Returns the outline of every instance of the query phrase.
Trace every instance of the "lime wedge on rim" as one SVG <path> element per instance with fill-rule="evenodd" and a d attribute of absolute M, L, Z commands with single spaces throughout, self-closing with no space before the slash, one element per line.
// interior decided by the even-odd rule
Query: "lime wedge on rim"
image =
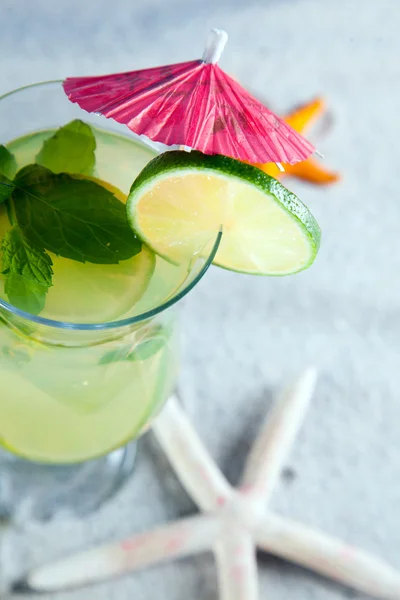
<path fill-rule="evenodd" d="M 254 166 L 220 155 L 205 155 L 199 152 L 169 151 L 152 160 L 142 171 L 132 185 L 127 203 L 128 220 L 135 231 L 156 253 L 173 262 L 183 262 L 189 254 L 206 245 L 222 227 L 223 233 L 221 243 L 214 264 L 227 269 L 251 274 L 268 275 L 285 275 L 300 271 L 311 265 L 318 251 L 321 234 L 319 226 L 309 210 L 299 199 L 276 180 Z"/>

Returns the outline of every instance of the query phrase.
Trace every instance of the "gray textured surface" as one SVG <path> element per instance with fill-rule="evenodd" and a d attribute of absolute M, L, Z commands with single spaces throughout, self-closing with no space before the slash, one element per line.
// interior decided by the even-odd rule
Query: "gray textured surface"
<path fill-rule="evenodd" d="M 152 0 L 146 7 L 132 0 L 0 0 L 0 91 L 30 82 L 76 74 L 101 73 L 183 60 L 199 55 L 209 26 L 226 27 L 231 37 L 221 65 L 280 111 L 322 92 L 326 96 L 336 121 L 330 134 L 320 145 L 328 163 L 344 172 L 343 183 L 327 190 L 291 183 L 291 187 L 311 206 L 325 233 L 322 248 L 315 266 L 305 274 L 283 279 L 256 279 L 213 269 L 185 303 L 186 353 L 181 382 L 188 395 L 187 406 L 210 450 L 234 481 L 260 417 L 268 408 L 272 391 L 310 362 L 318 365 L 321 375 L 316 398 L 289 462 L 297 477 L 283 482 L 273 499 L 276 509 L 375 551 L 400 567 L 399 472 L 400 429 L 398 388 L 400 323 L 399 314 L 400 280 L 400 207 L 397 177 L 400 91 L 398 62 L 400 13 L 396 0 L 339 0 L 325 3 L 319 0 L 194 2 Z M 60 521 L 44 527 L 32 524 L 27 529 L 7 535 L 1 550 L 4 579 L 21 570 L 92 543 L 117 538 L 194 510 L 149 436 L 142 444 L 135 478 L 113 502 L 84 522 Z M 59 600 L 90 598 L 204 600 L 216 599 L 214 567 L 210 558 L 200 558 L 146 572 L 88 590 L 57 596 Z M 293 567 L 265 557 L 260 562 L 262 598 L 318 598 L 322 600 L 355 596 L 350 592 Z"/>

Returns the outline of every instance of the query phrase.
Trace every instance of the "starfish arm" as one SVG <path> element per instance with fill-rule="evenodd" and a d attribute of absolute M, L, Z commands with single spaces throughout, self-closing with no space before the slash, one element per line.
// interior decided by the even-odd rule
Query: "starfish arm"
<path fill-rule="evenodd" d="M 388 600 L 400 600 L 400 572 L 376 558 L 335 538 L 331 537 L 311 528 L 287 519 L 274 515 L 265 517 L 264 523 L 260 523 L 254 534 L 259 548 L 337 581 L 369 595 Z"/>
<path fill-rule="evenodd" d="M 340 178 L 339 174 L 327 169 L 312 158 L 306 160 L 295 164 L 283 164 L 284 172 L 282 173 L 274 163 L 259 164 L 255 165 L 272 177 L 279 179 L 284 176 L 291 176 L 318 185 L 325 185 L 337 182 Z M 295 109 L 284 117 L 285 122 L 301 134 L 311 123 L 319 118 L 325 110 L 325 102 L 321 97 L 316 99 Z"/>
<path fill-rule="evenodd" d="M 276 484 L 285 460 L 303 420 L 315 387 L 316 379 L 316 369 L 310 368 L 304 372 L 295 385 L 285 391 L 273 408 L 255 442 L 248 458 L 242 480 L 242 488 L 246 490 L 252 499 L 263 503 L 267 502 Z"/>
<path fill-rule="evenodd" d="M 311 123 L 319 118 L 325 110 L 325 101 L 319 97 L 312 101 L 297 107 L 284 117 L 285 122 L 298 132 L 303 133 Z"/>
<path fill-rule="evenodd" d="M 306 181 L 318 185 L 324 185 L 334 183 L 339 181 L 340 177 L 338 173 L 326 169 L 319 163 L 315 160 L 311 158 L 295 165 L 289 165 L 286 169 L 286 174 Z"/>
<path fill-rule="evenodd" d="M 176 397 L 171 397 L 167 404 L 152 426 L 155 435 L 169 459 L 178 477 L 188 493 L 202 510 L 211 510 L 224 503 L 233 495 L 233 490 L 206 449 L 186 415 L 180 407 Z"/>
<path fill-rule="evenodd" d="M 230 529 L 224 533 L 222 538 L 218 540 L 214 550 L 217 563 L 219 594 L 219 600 L 258 600 L 258 581 L 255 546 L 251 536 L 246 530 L 242 530 L 239 526 L 231 525 Z"/>
<path fill-rule="evenodd" d="M 214 516 L 199 515 L 191 518 L 183 519 L 153 530 L 124 540 L 119 542 L 98 547 L 49 564 L 43 567 L 32 570 L 16 587 L 46 593 L 82 587 L 126 573 L 154 565 L 169 560 L 192 555 L 212 549 L 221 530 L 220 521 Z"/>

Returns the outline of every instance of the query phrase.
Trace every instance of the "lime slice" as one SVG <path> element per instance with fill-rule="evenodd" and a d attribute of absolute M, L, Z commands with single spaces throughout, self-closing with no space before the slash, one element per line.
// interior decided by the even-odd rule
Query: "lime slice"
<path fill-rule="evenodd" d="M 284 275 L 298 272 L 310 266 L 318 251 L 321 235 L 319 226 L 307 207 L 292 193 L 275 180 L 256 167 L 221 155 L 205 155 L 199 152 L 169 151 L 155 158 L 145 167 L 132 185 L 127 203 L 128 218 L 134 230 L 156 253 L 174 262 L 187 260 L 188 255 L 205 246 L 222 226 L 223 232 L 221 244 L 214 263 L 229 270 L 262 275 Z"/>
<path fill-rule="evenodd" d="M 43 314 L 46 318 L 79 323 L 103 322 L 117 320 L 128 314 L 140 299 L 146 290 L 153 274 L 155 266 L 155 254 L 144 244 L 142 250 L 133 257 L 116 265 L 101 265 L 89 263 L 82 263 L 51 254 L 54 272 L 53 281 L 54 285 L 49 289 Z"/>

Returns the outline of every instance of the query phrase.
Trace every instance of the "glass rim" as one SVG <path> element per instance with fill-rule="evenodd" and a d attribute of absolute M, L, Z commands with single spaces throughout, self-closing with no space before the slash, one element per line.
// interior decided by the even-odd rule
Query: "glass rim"
<path fill-rule="evenodd" d="M 66 321 L 60 321 L 43 317 L 37 316 L 22 310 L 7 302 L 0 297 L 0 307 L 10 314 L 22 318 L 27 321 L 57 329 L 83 331 L 100 331 L 121 328 L 145 321 L 163 312 L 174 305 L 187 295 L 197 284 L 202 278 L 214 260 L 220 244 L 222 236 L 222 229 L 220 229 L 216 236 L 214 244 L 201 269 L 194 279 L 185 287 L 173 296 L 158 306 L 137 315 L 120 320 L 96 323 L 77 323 Z M 64 80 L 51 80 L 29 84 L 12 90 L 0 96 L 0 101 L 15 94 L 32 88 L 44 86 L 52 84 L 62 84 Z M 147 145 L 141 136 L 135 136 L 142 144 Z M 155 151 L 155 148 L 149 143 L 149 148 Z"/>

